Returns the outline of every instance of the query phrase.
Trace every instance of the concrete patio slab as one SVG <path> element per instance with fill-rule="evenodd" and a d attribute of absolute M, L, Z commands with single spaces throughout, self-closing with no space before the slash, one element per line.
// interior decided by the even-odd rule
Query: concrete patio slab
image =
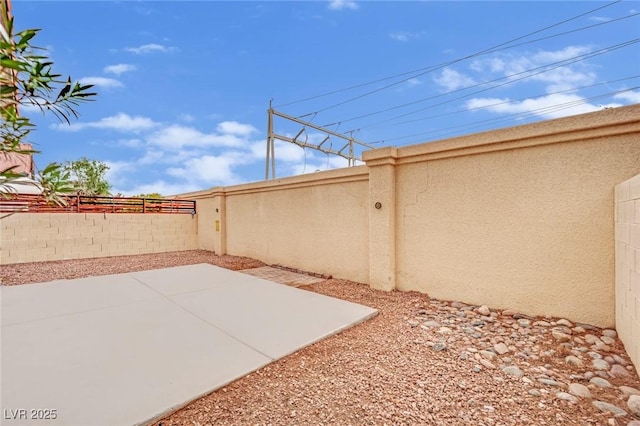
<path fill-rule="evenodd" d="M 335 299 L 311 292 L 297 289 L 257 278 L 246 280 L 244 274 L 230 273 L 228 279 L 234 285 L 221 289 L 214 289 L 177 295 L 172 298 L 191 312 L 211 323 L 217 325 L 248 345 L 273 359 L 277 359 L 335 333 L 352 324 L 353 318 L 367 318 L 372 312 L 371 308 Z M 235 304 L 229 304 L 227 300 L 234 300 L 243 305 L 242 310 L 242 320 L 238 320 L 236 313 L 239 307 Z M 275 309 L 270 300 L 277 300 L 281 309 Z M 273 337 L 276 332 L 279 338 Z"/>
<path fill-rule="evenodd" d="M 289 287 L 210 265 L 192 265 L 151 271 L 0 288 L 2 315 L 0 342 L 1 383 L 0 404 L 3 425 L 25 425 L 39 423 L 54 425 L 134 425 L 148 422 L 267 364 L 278 358 L 375 315 L 375 309 Z M 49 413 L 50 420 L 37 420 L 32 415 Z"/>
<path fill-rule="evenodd" d="M 213 273 L 210 264 L 198 264 L 187 267 L 181 267 L 150 270 L 131 273 L 130 275 L 159 293 L 166 296 L 200 290 L 225 287 L 228 277 L 237 274 L 231 271 L 221 268 L 215 269 L 215 275 L 216 279 L 201 279 Z"/>
<path fill-rule="evenodd" d="M 143 285 L 128 274 L 118 274 L 116 275 L 90 277 L 78 280 L 60 280 L 49 283 L 40 283 L 20 286 L 2 287 L 2 307 L 1 320 L 3 325 L 13 324 L 103 308 L 144 300 L 160 296 L 151 289 Z"/>

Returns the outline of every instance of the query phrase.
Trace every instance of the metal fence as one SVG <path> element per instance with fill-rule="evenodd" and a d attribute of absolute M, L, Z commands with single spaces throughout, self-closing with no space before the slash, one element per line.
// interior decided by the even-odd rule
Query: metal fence
<path fill-rule="evenodd" d="M 196 214 L 196 202 L 192 200 L 121 197 L 89 196 L 74 195 L 74 196 L 61 196 L 62 203 L 55 203 L 48 201 L 40 195 L 14 194 L 0 194 L 0 212 L 56 213 L 135 213 Z"/>

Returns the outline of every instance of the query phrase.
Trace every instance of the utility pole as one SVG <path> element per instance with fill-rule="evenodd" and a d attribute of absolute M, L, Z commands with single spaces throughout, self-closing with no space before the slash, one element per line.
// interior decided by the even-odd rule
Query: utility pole
<path fill-rule="evenodd" d="M 310 148 L 325 153 L 340 156 L 347 159 L 349 167 L 354 166 L 356 160 L 361 161 L 361 159 L 355 155 L 354 145 L 371 149 L 375 148 L 371 145 L 354 139 L 352 133 L 348 136 L 299 119 L 281 112 L 274 110 L 270 100 L 268 112 L 266 159 L 265 180 L 271 179 L 275 179 L 275 140 L 279 140 L 295 144 L 303 148 Z M 296 136 L 292 138 L 287 136 L 278 134 L 274 131 L 273 120 L 274 116 L 296 123 L 303 126 Z M 306 130 L 306 128 L 311 128 L 326 134 L 327 135 L 323 141 L 316 145 L 307 141 L 302 141 L 298 139 Z M 332 136 L 347 142 L 338 150 L 333 149 L 332 146 L 328 147 L 323 146 Z"/>
<path fill-rule="evenodd" d="M 274 149 L 273 126 L 273 115 L 271 114 L 272 108 L 272 100 L 270 100 L 269 103 L 267 130 L 266 156 L 265 175 L 265 180 L 269 180 L 270 159 L 274 159 L 271 165 L 272 176 L 271 179 L 275 179 L 275 160 Z"/>

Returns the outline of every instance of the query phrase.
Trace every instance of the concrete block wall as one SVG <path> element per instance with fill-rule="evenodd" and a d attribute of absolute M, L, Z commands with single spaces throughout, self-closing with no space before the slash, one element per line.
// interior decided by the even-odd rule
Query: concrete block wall
<path fill-rule="evenodd" d="M 6 264 L 69 259 L 102 257 L 188 250 L 197 249 L 197 218 L 190 215 L 156 214 L 51 213 L 16 213 L 0 219 L 0 264 Z"/>
<path fill-rule="evenodd" d="M 615 302 L 616 328 L 620 338 L 623 342 L 626 350 L 640 375 L 640 174 L 616 186 L 615 191 L 615 258 L 616 304 Z"/>

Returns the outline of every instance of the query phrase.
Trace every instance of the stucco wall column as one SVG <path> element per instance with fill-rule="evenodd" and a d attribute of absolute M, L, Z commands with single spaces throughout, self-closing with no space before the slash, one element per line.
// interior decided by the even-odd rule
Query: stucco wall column
<path fill-rule="evenodd" d="M 363 157 L 369 169 L 369 232 L 370 240 L 369 244 L 370 286 L 378 290 L 390 291 L 396 289 L 396 160 L 396 149 L 392 147 L 365 152 Z"/>
<path fill-rule="evenodd" d="M 214 192 L 214 223 L 209 225 L 214 227 L 215 251 L 216 254 L 221 255 L 227 254 L 226 212 L 226 195 L 224 191 L 221 187 L 220 190 Z"/>

